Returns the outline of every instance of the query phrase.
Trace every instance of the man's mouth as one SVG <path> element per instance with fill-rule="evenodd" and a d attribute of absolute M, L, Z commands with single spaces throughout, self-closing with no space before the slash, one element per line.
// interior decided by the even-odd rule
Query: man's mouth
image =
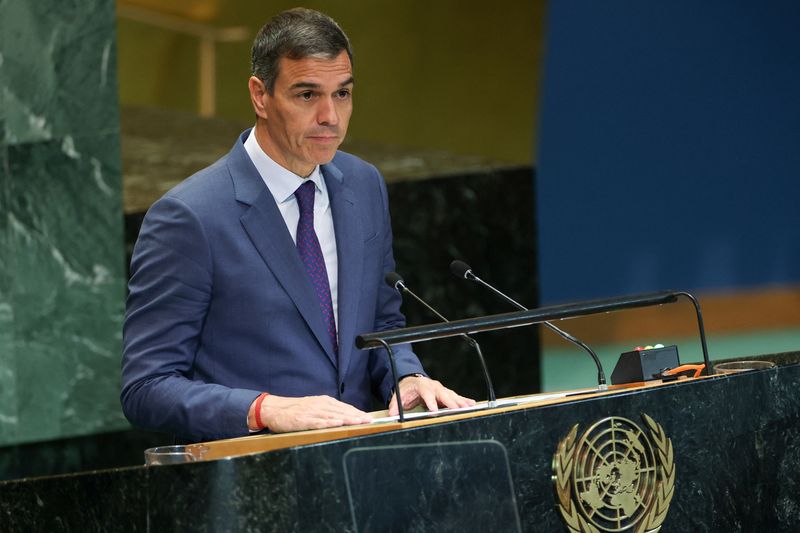
<path fill-rule="evenodd" d="M 338 140 L 339 138 L 338 136 L 324 135 L 313 135 L 308 137 L 310 139 L 314 141 L 321 142 L 334 142 Z"/>

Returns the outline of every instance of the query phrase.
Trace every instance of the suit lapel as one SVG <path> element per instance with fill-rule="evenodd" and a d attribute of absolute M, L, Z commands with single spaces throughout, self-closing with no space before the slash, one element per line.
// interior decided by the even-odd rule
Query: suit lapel
<path fill-rule="evenodd" d="M 294 243 L 274 199 L 264 184 L 246 152 L 242 143 L 249 131 L 245 132 L 230 154 L 228 165 L 234 183 L 236 200 L 249 206 L 240 219 L 241 223 L 254 246 L 275 277 L 294 303 L 333 365 L 336 366 L 336 361 L 323 320 L 317 297 L 298 254 Z"/>
<path fill-rule="evenodd" d="M 340 379 L 346 374 L 352 353 L 355 326 L 361 290 L 361 280 L 363 268 L 363 256 L 364 250 L 362 230 L 355 197 L 338 168 L 331 164 L 321 166 L 331 204 L 336 241 L 338 265 L 338 308 L 339 350 L 339 371 Z"/>

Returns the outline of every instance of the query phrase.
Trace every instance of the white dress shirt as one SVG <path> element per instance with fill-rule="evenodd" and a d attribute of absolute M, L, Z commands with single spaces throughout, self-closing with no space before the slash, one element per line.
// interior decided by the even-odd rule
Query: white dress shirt
<path fill-rule="evenodd" d="M 326 185 L 318 164 L 308 178 L 303 178 L 284 168 L 269 157 L 262 149 L 256 139 L 254 127 L 243 145 L 245 149 L 275 201 L 292 238 L 296 243 L 296 233 L 300 215 L 298 203 L 294 194 L 297 188 L 308 180 L 314 181 L 315 186 L 314 209 L 314 229 L 319 241 L 326 267 L 330 288 L 333 312 L 338 335 L 338 265 L 336 244 L 332 214 Z"/>

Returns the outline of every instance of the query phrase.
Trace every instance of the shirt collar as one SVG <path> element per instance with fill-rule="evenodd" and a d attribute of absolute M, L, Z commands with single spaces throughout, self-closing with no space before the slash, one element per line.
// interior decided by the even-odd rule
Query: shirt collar
<path fill-rule="evenodd" d="M 325 187 L 320 170 L 320 165 L 316 166 L 308 178 L 303 178 L 283 167 L 267 155 L 256 141 L 255 128 L 252 128 L 244 143 L 244 147 L 262 179 L 277 203 L 281 204 L 292 199 L 297 188 L 308 180 L 314 181 L 317 191 L 325 191 Z"/>

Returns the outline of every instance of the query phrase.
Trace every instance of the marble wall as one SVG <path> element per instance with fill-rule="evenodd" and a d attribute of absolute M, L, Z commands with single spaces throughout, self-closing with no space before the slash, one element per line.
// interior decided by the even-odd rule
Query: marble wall
<path fill-rule="evenodd" d="M 491 169 L 389 183 L 388 190 L 392 220 L 396 269 L 404 278 L 408 287 L 450 320 L 469 318 L 514 311 L 509 305 L 479 285 L 458 279 L 450 272 L 449 265 L 454 258 L 467 262 L 478 276 L 495 285 L 528 307 L 536 307 L 538 302 L 537 249 L 533 206 L 535 201 L 535 180 L 531 167 L 498 167 Z M 524 327 L 474 335 L 480 345 L 498 397 L 526 394 L 540 390 L 538 327 Z M 473 349 L 459 337 L 415 344 L 414 348 L 428 374 L 463 394 L 476 399 L 487 399 L 487 391 L 478 359 Z M 405 297 L 402 308 L 409 325 L 431 324 L 440 321 L 413 299 Z"/>
<path fill-rule="evenodd" d="M 0 446 L 92 433 L 127 427 L 118 404 L 122 312 L 124 301 L 124 261 L 122 221 L 114 10 L 113 0 L 77 0 L 67 3 L 56 0 L 0 0 Z"/>

